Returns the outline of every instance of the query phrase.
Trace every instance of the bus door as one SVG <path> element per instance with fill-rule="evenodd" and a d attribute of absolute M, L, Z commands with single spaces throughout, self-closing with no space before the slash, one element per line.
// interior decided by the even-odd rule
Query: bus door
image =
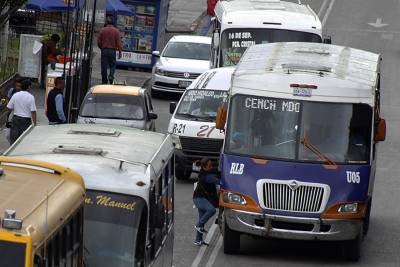
<path fill-rule="evenodd" d="M 172 157 L 165 166 L 160 176 L 159 176 L 151 189 L 150 196 L 150 205 L 149 203 L 150 210 L 149 239 L 150 243 L 148 247 L 149 256 L 153 266 L 157 266 L 172 267 L 173 249 L 173 243 L 174 231 L 173 227 L 174 217 L 173 209 L 174 197 L 174 178 Z"/>

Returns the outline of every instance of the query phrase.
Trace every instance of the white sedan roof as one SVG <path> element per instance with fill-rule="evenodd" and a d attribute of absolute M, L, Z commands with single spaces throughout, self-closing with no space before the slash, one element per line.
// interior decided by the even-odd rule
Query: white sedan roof
<path fill-rule="evenodd" d="M 188 35 L 175 35 L 168 41 L 171 42 L 181 42 L 198 43 L 211 44 L 211 37 L 204 36 Z"/>

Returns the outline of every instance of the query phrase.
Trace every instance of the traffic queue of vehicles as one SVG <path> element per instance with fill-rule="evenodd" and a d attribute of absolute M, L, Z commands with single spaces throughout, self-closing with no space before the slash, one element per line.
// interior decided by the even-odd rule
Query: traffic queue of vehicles
<path fill-rule="evenodd" d="M 1 204 L 0 248 L 0 262 L 8 266 L 172 266 L 174 227 L 174 179 L 188 179 L 194 169 L 193 162 L 207 155 L 221 174 L 220 210 L 218 221 L 223 238 L 223 251 L 228 254 L 240 253 L 240 238 L 242 234 L 285 239 L 343 241 L 343 255 L 350 260 L 359 260 L 361 249 L 361 241 L 368 231 L 373 194 L 378 143 L 384 141 L 386 132 L 385 120 L 380 117 L 380 56 L 366 51 L 323 43 L 321 23 L 309 6 L 281 1 L 218 1 L 213 22 L 213 37 L 173 37 L 162 52 L 153 52 L 159 59 L 153 70 L 151 92 L 160 91 L 184 92 L 179 103 L 170 102 L 171 119 L 167 134 L 149 132 L 155 130 L 153 108 L 149 91 L 143 88 L 117 85 L 95 86 L 86 95 L 79 114 L 78 124 L 72 124 L 30 127 L 0 158 L 0 193 L 5 200 Z"/>
<path fill-rule="evenodd" d="M 377 147 L 379 142 L 385 139 L 386 125 L 380 114 L 380 55 L 352 48 L 327 44 L 322 44 L 320 22 L 311 9 L 297 4 L 274 1 L 238 1 L 219 1 L 216 7 L 211 61 L 213 67 L 237 65 L 230 73 L 223 69 L 212 69 L 196 79 L 183 95 L 177 107 L 172 102 L 169 110 L 174 111 L 168 130 L 172 135 L 175 148 L 176 168 L 179 172 L 179 177 L 185 179 L 190 175 L 192 161 L 204 156 L 215 159 L 221 144 L 215 145 L 223 136 L 224 140 L 220 157 L 221 185 L 219 222 L 225 253 L 230 254 L 240 253 L 240 235 L 244 234 L 285 239 L 342 241 L 342 254 L 348 260 L 358 260 L 361 252 L 361 241 L 368 232 L 374 185 Z M 220 97 L 220 107 L 214 107 L 208 99 L 216 93 L 206 93 L 204 89 L 227 90 L 228 97 Z M 275 15 L 266 16 L 264 20 L 255 17 L 258 9 L 262 15 L 271 11 Z M 206 122 L 210 115 L 216 118 L 216 125 Z M 299 30 L 297 22 L 297 17 L 304 28 Z M 191 105 L 202 107 L 194 112 Z M 224 79 L 216 78 L 223 73 L 227 74 Z"/>

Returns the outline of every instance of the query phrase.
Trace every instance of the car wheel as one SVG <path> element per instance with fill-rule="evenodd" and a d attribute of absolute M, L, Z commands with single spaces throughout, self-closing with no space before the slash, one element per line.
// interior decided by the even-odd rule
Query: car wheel
<path fill-rule="evenodd" d="M 224 220 L 223 229 L 223 239 L 224 253 L 233 255 L 234 254 L 238 254 L 240 251 L 240 233 L 230 229 L 226 222 L 226 220 Z"/>
<path fill-rule="evenodd" d="M 342 246 L 342 254 L 344 258 L 345 259 L 349 261 L 356 262 L 358 261 L 361 255 L 361 245 L 363 238 L 363 231 L 361 228 L 361 230 L 356 238 L 352 240 L 344 241 L 344 243 Z"/>
<path fill-rule="evenodd" d="M 369 234 L 368 233 L 370 222 L 370 218 L 372 202 L 372 197 L 368 203 L 367 209 L 366 211 L 366 215 L 363 222 L 363 234 L 365 235 Z"/>

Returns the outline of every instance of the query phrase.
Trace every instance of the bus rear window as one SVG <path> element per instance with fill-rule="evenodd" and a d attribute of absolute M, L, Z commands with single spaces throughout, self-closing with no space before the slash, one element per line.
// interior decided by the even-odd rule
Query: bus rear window
<path fill-rule="evenodd" d="M 0 267 L 24 267 L 25 265 L 26 244 L 22 243 L 9 242 L 7 241 L 0 240 Z"/>

